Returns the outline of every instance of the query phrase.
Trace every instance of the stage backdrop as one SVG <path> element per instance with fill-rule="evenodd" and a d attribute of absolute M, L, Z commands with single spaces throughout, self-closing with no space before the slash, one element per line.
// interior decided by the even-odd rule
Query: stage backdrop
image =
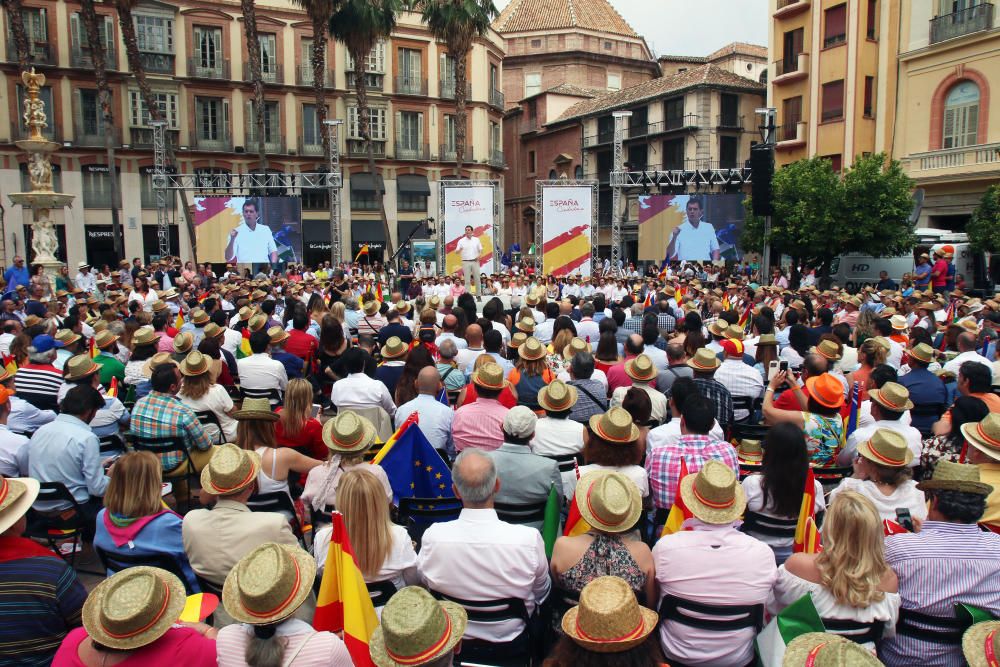
<path fill-rule="evenodd" d="M 744 254 L 738 244 L 745 222 L 745 211 L 743 207 L 744 194 L 709 194 L 705 195 L 646 195 L 638 197 L 639 213 L 639 260 L 661 263 L 666 260 L 710 261 L 716 249 L 721 260 L 738 261 Z M 674 230 L 679 228 L 680 232 L 671 258 L 666 257 L 669 244 Z M 700 222 L 697 228 L 693 227 L 688 220 L 689 211 L 697 220 L 700 212 Z"/>
<path fill-rule="evenodd" d="M 457 250 L 458 241 L 464 234 L 464 227 L 471 225 L 483 248 L 480 259 L 481 271 L 487 273 L 493 273 L 494 249 L 493 232 L 494 212 L 494 188 L 486 186 L 451 187 L 443 186 L 443 203 L 446 265 L 445 272 L 451 274 L 461 269 L 461 260 Z"/>
<path fill-rule="evenodd" d="M 543 270 L 544 274 L 561 276 L 578 272 L 584 276 L 589 276 L 591 272 L 592 235 L 593 191 L 592 186 L 565 186 L 543 184 L 542 190 Z"/>
<path fill-rule="evenodd" d="M 302 262 L 302 241 L 301 200 L 297 197 L 272 197 L 250 198 L 242 196 L 209 196 L 194 198 L 194 220 L 199 260 L 214 263 L 226 262 L 225 252 L 231 231 L 244 225 L 243 206 L 246 201 L 255 199 L 259 205 L 259 224 L 266 225 L 271 231 L 280 262 Z M 254 245 L 262 251 L 251 256 L 239 256 L 235 259 L 241 263 L 263 263 L 269 261 L 262 244 Z"/>

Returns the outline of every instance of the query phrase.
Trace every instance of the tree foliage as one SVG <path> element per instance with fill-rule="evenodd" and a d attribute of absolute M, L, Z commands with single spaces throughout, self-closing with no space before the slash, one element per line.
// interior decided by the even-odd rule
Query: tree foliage
<path fill-rule="evenodd" d="M 800 262 L 826 270 L 834 258 L 847 252 L 876 256 L 898 255 L 911 249 L 915 241 L 910 216 L 912 211 L 911 182 L 898 163 L 881 154 L 858 158 L 852 167 L 837 175 L 828 159 L 817 157 L 792 163 L 776 172 L 773 181 L 773 209 L 771 236 L 772 251 L 792 256 Z M 760 252 L 764 245 L 764 218 L 751 215 L 748 201 L 748 215 L 742 239 L 743 248 Z"/>
<path fill-rule="evenodd" d="M 966 227 L 966 231 L 972 245 L 975 249 L 994 253 L 1000 252 L 1000 185 L 995 184 L 988 188 Z"/>

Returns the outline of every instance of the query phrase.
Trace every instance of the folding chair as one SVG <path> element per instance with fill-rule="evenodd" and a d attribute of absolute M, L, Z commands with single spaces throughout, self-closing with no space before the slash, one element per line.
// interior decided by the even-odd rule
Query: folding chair
<path fill-rule="evenodd" d="M 132 433 L 132 448 L 137 451 L 148 451 L 162 458 L 165 455 L 181 454 L 181 461 L 176 467 L 169 471 L 164 471 L 164 477 L 171 476 L 178 472 L 187 489 L 187 496 L 185 500 L 185 505 L 188 511 L 191 507 L 191 500 L 194 484 L 199 478 L 183 438 L 179 436 L 174 436 L 159 438 L 145 437 Z M 175 485 L 175 496 L 180 499 Z"/>
<path fill-rule="evenodd" d="M 837 466 L 833 467 L 821 467 L 813 468 L 813 472 L 816 480 L 820 482 L 824 492 L 824 495 L 829 496 L 830 492 L 839 485 L 842 480 L 854 474 L 853 466 Z"/>
<path fill-rule="evenodd" d="M 263 389 L 252 389 L 241 386 L 240 391 L 241 395 L 241 399 L 254 398 L 264 398 L 268 399 L 272 408 L 274 408 L 282 405 L 283 401 L 281 393 L 277 388 Z"/>
<path fill-rule="evenodd" d="M 509 523 L 521 525 L 542 522 L 545 518 L 545 512 L 547 504 L 547 499 L 539 502 L 525 504 L 505 503 L 495 502 L 494 507 L 499 519 Z"/>
<path fill-rule="evenodd" d="M 302 528 L 290 496 L 282 491 L 253 495 L 247 501 L 247 507 L 253 512 L 271 512 L 284 514 L 288 520 L 293 532 L 299 541 L 304 543 Z"/>
<path fill-rule="evenodd" d="M 133 554 L 125 554 L 107 551 L 99 547 L 94 548 L 104 568 L 111 574 L 133 567 L 142 566 L 157 567 L 165 570 L 175 575 L 184 583 L 188 595 L 201 592 L 189 583 L 180 562 L 168 554 L 162 553 L 137 555 Z"/>
<path fill-rule="evenodd" d="M 408 533 L 419 549 L 423 534 L 429 526 L 435 523 L 457 520 L 462 508 L 461 500 L 454 498 L 400 498 L 398 512 L 400 523 L 406 527 Z"/>
<path fill-rule="evenodd" d="M 763 628 L 764 604 L 746 605 L 711 605 L 692 601 L 671 595 L 666 595 L 662 600 L 659 607 L 660 622 L 673 621 L 695 628 L 719 632 L 753 628 L 755 634 Z M 692 613 L 700 615 L 693 617 Z"/>
<path fill-rule="evenodd" d="M 220 421 L 214 411 L 208 410 L 195 412 L 199 422 L 205 431 L 210 434 L 214 433 L 213 444 L 223 444 L 225 441 L 225 436 L 222 429 Z M 215 430 L 209 430 L 208 427 L 211 427 Z"/>
<path fill-rule="evenodd" d="M 122 437 L 118 434 L 113 434 L 99 438 L 99 454 L 103 456 L 124 452 L 126 449 L 126 445 Z"/>
<path fill-rule="evenodd" d="M 25 536 L 34 539 L 44 541 L 50 549 L 61 556 L 71 567 L 75 567 L 76 550 L 82 546 L 85 531 L 91 527 L 85 518 L 80 504 L 62 482 L 41 482 L 36 502 L 57 502 L 70 505 L 66 509 L 53 511 L 39 511 L 34 509 L 30 511 Z M 60 550 L 59 543 L 72 540 L 72 549 L 68 555 Z"/>
<path fill-rule="evenodd" d="M 528 613 L 524 600 L 517 598 L 508 598 L 489 600 L 470 600 L 454 597 L 431 589 L 432 594 L 435 598 L 459 604 L 466 610 L 469 621 L 484 624 L 515 620 L 522 620 L 526 626 L 522 635 L 509 642 L 492 642 L 474 639 L 463 639 L 462 659 L 476 664 L 509 665 L 530 665 L 532 657 L 531 617 Z"/>

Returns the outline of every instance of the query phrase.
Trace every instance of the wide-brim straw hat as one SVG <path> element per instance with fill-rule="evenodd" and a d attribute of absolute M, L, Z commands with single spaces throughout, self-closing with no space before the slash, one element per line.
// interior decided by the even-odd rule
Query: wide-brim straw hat
<path fill-rule="evenodd" d="M 268 317 L 262 314 L 258 314 L 250 318 L 247 327 L 251 332 L 256 332 L 264 329 L 268 321 Z"/>
<path fill-rule="evenodd" d="M 180 365 L 181 374 L 187 377 L 198 376 L 208 372 L 211 367 L 210 358 L 196 350 L 192 350 Z"/>
<path fill-rule="evenodd" d="M 204 338 L 209 339 L 215 338 L 221 336 L 225 333 L 225 329 L 214 323 L 212 321 L 204 327 Z"/>
<path fill-rule="evenodd" d="M 909 356 L 924 363 L 932 363 L 934 359 L 934 351 L 932 347 L 925 343 L 919 343 L 908 350 Z"/>
<path fill-rule="evenodd" d="M 125 569 L 98 584 L 87 597 L 82 610 L 82 623 L 92 641 L 108 648 L 120 650 L 133 650 L 150 644 L 164 635 L 178 619 L 186 603 L 185 587 L 178 577 L 165 570 L 153 567 L 138 566 Z"/>
<path fill-rule="evenodd" d="M 243 557 L 230 571 L 223 585 L 222 602 L 225 609 L 236 621 L 253 625 L 265 625 L 278 622 L 290 616 L 309 598 L 317 567 L 315 558 L 299 547 L 274 543 L 265 543 Z"/>
<path fill-rule="evenodd" d="M 185 354 L 192 349 L 194 341 L 192 334 L 188 332 L 180 332 L 174 337 L 173 344 L 174 353 Z"/>
<path fill-rule="evenodd" d="M 775 346 L 779 345 L 777 338 L 774 334 L 761 334 L 758 339 L 757 343 L 757 347 L 764 346 L 768 345 Z"/>
<path fill-rule="evenodd" d="M 467 628 L 468 619 L 466 610 L 456 603 L 436 600 L 428 591 L 416 586 L 411 586 L 399 590 L 382 609 L 381 622 L 375 629 L 369 641 L 370 657 L 377 667 L 411 667 L 415 665 L 432 663 L 451 652 L 461 640 Z"/>
<path fill-rule="evenodd" d="M 531 334 L 534 332 L 536 324 L 534 318 L 530 317 L 526 317 L 516 322 L 516 329 L 527 334 Z"/>
<path fill-rule="evenodd" d="M 479 387 L 491 390 L 503 390 L 507 385 L 502 367 L 495 363 L 490 362 L 485 364 L 473 373 L 471 379 L 472 383 Z"/>
<path fill-rule="evenodd" d="M 376 430 L 373 424 L 366 418 L 349 411 L 344 411 L 326 422 L 323 427 L 322 434 L 323 441 L 331 451 L 340 453 L 353 454 L 367 451 L 374 443 L 377 437 Z"/>
<path fill-rule="evenodd" d="M 841 636 L 819 632 L 801 634 L 787 645 L 782 662 L 782 667 L 851 667 L 872 667 L 884 665 L 872 653 L 861 645 Z"/>
<path fill-rule="evenodd" d="M 580 604 L 568 610 L 562 618 L 561 627 L 567 637 L 589 651 L 597 653 L 620 653 L 631 649 L 643 643 L 656 628 L 659 620 L 656 612 L 639 605 L 631 588 L 622 578 L 611 576 L 595 578 L 583 588 L 580 594 Z"/>
<path fill-rule="evenodd" d="M 33 478 L 0 478 L 0 533 L 5 532 L 27 513 L 38 496 L 40 489 L 40 482 Z"/>
<path fill-rule="evenodd" d="M 743 326 L 735 325 L 731 325 L 726 327 L 723 334 L 726 339 L 733 340 L 743 341 L 745 337 Z"/>
<path fill-rule="evenodd" d="M 882 407 L 893 412 L 897 412 L 901 413 L 914 408 L 914 404 L 909 397 L 909 392 L 907 388 L 895 382 L 887 382 L 881 388 L 869 390 L 868 394 L 870 399 L 878 404 Z"/>
<path fill-rule="evenodd" d="M 658 374 L 658 370 L 648 355 L 642 354 L 624 363 L 624 368 L 626 375 L 634 381 L 643 382 L 648 382 L 657 378 Z"/>
<path fill-rule="evenodd" d="M 681 480 L 678 491 L 688 509 L 697 519 L 710 524 L 728 524 L 742 516 L 746 505 L 745 495 L 733 470 L 717 459 L 708 459 L 697 474 L 689 474 Z"/>
<path fill-rule="evenodd" d="M 106 348 L 115 343 L 119 340 L 119 336 L 107 330 L 96 333 L 95 342 L 96 348 L 102 349 Z"/>
<path fill-rule="evenodd" d="M 375 300 L 371 300 L 364 304 L 363 309 L 366 315 L 372 316 L 376 314 L 379 310 L 379 302 Z"/>
<path fill-rule="evenodd" d="M 280 326 L 276 325 L 268 329 L 267 332 L 271 344 L 275 345 L 283 342 L 290 338 L 290 334 Z"/>
<path fill-rule="evenodd" d="M 395 302 L 394 307 L 400 315 L 404 315 L 410 312 L 412 308 L 409 303 L 403 300 Z"/>
<path fill-rule="evenodd" d="M 582 352 L 591 352 L 591 345 L 586 341 L 578 337 L 573 337 L 563 350 L 563 358 L 569 360 L 576 354 Z"/>
<path fill-rule="evenodd" d="M 806 386 L 810 395 L 816 402 L 825 407 L 833 409 L 841 407 L 844 403 L 843 386 L 840 381 L 829 373 L 824 373 L 817 376 L 811 377 L 806 380 Z"/>
<path fill-rule="evenodd" d="M 203 309 L 199 308 L 194 308 L 190 313 L 189 320 L 196 325 L 200 324 L 204 324 L 210 321 L 210 317 Z"/>
<path fill-rule="evenodd" d="M 234 419 L 241 420 L 251 420 L 278 421 L 280 416 L 273 412 L 268 398 L 260 397 L 262 398 L 244 398 L 241 409 L 232 414 Z"/>
<path fill-rule="evenodd" d="M 156 344 L 160 340 L 162 336 L 156 333 L 152 327 L 144 326 L 135 331 L 132 341 L 135 346 Z"/>
<path fill-rule="evenodd" d="M 178 298 L 179 294 L 175 288 L 172 287 L 159 293 L 158 296 L 161 300 L 166 301 L 174 298 Z"/>
<path fill-rule="evenodd" d="M 718 319 L 708 326 L 709 333 L 715 336 L 724 336 L 727 328 L 729 324 L 724 320 Z"/>
<path fill-rule="evenodd" d="M 869 440 L 859 443 L 857 447 L 858 454 L 876 464 L 887 467 L 900 468 L 908 466 L 914 458 L 913 452 L 909 448 L 905 436 L 900 432 L 885 428 L 879 428 L 874 432 Z"/>
<path fill-rule="evenodd" d="M 160 365 L 167 363 L 173 363 L 176 365 L 170 353 L 166 352 L 158 352 L 145 362 L 141 370 L 142 375 L 147 378 L 151 377 L 154 369 Z"/>
<path fill-rule="evenodd" d="M 557 379 L 540 389 L 537 395 L 538 405 L 545 410 L 552 412 L 561 412 L 569 410 L 578 402 L 578 391 L 575 387 Z"/>
<path fill-rule="evenodd" d="M 890 317 L 890 322 L 893 330 L 898 331 L 904 331 L 908 328 L 907 325 L 907 321 L 905 317 L 901 315 L 895 314 Z"/>
<path fill-rule="evenodd" d="M 55 334 L 54 338 L 65 346 L 71 345 L 82 339 L 82 336 L 68 329 L 60 329 Z"/>
<path fill-rule="evenodd" d="M 635 483 L 620 473 L 606 470 L 599 470 L 584 474 L 576 484 L 577 501 L 581 517 L 592 527 L 605 533 L 621 533 L 629 531 L 634 527 L 642 512 L 642 501 L 640 492 Z"/>
<path fill-rule="evenodd" d="M 234 444 L 228 443 L 216 448 L 212 457 L 201 473 L 201 481 L 203 489 L 208 493 L 215 495 L 229 495 L 237 493 L 253 483 L 257 478 L 261 465 L 260 455 L 255 452 L 244 450 Z"/>
<path fill-rule="evenodd" d="M 634 424 L 631 414 L 622 407 L 613 407 L 605 413 L 591 416 L 588 422 L 591 430 L 598 436 L 608 442 L 622 444 L 632 443 L 638 439 L 640 434 L 638 427 Z"/>
<path fill-rule="evenodd" d="M 995 460 L 1000 461 L 1000 413 L 992 413 L 980 422 L 969 422 L 961 426 L 961 431 L 968 444 Z"/>
<path fill-rule="evenodd" d="M 381 349 L 381 355 L 383 359 L 395 359 L 403 356 L 407 353 L 409 348 L 407 344 L 402 341 L 398 336 L 392 336 L 387 339 L 385 344 Z"/>
<path fill-rule="evenodd" d="M 63 373 L 63 380 L 66 382 L 74 382 L 93 375 L 101 370 L 102 366 L 93 361 L 89 354 L 85 353 L 76 355 L 67 360 L 64 366 Z"/>
<path fill-rule="evenodd" d="M 529 336 L 518 348 L 518 356 L 526 361 L 536 361 L 544 358 L 547 354 L 545 346 L 535 337 Z"/>
<path fill-rule="evenodd" d="M 737 449 L 737 455 L 740 460 L 756 463 L 762 462 L 763 452 L 761 441 L 753 439 L 742 439 Z"/>
<path fill-rule="evenodd" d="M 697 372 L 715 371 L 721 364 L 715 353 L 711 350 L 707 348 L 700 348 L 693 357 L 686 362 L 688 366 Z"/>
<path fill-rule="evenodd" d="M 814 347 L 812 351 L 831 361 L 837 361 L 842 358 L 842 354 L 837 343 L 830 340 L 822 340 Z"/>
<path fill-rule="evenodd" d="M 1000 621 L 984 621 L 973 625 L 966 630 L 962 639 L 962 650 L 965 658 L 970 667 L 989 667 L 997 664 L 995 657 L 991 660 L 987 657 L 987 652 L 993 656 L 1000 655 Z"/>
<path fill-rule="evenodd" d="M 975 465 L 950 462 L 944 459 L 939 459 L 934 469 L 931 479 L 922 481 L 917 484 L 917 488 L 924 491 L 944 490 L 988 496 L 994 490 L 991 485 L 981 482 L 979 467 Z"/>

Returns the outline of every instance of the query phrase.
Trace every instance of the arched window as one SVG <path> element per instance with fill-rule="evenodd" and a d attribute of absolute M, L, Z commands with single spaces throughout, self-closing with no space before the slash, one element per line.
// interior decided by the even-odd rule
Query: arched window
<path fill-rule="evenodd" d="M 577 180 L 581 180 L 584 178 L 584 174 L 582 165 L 576 165 L 574 172 L 574 178 Z"/>
<path fill-rule="evenodd" d="M 548 178 L 550 180 L 558 180 L 558 175 L 555 169 L 551 169 L 549 173 Z"/>
<path fill-rule="evenodd" d="M 945 100 L 942 147 L 946 149 L 970 146 L 978 143 L 977 133 L 979 121 L 980 92 L 978 86 L 972 81 L 964 80 L 952 87 Z"/>

